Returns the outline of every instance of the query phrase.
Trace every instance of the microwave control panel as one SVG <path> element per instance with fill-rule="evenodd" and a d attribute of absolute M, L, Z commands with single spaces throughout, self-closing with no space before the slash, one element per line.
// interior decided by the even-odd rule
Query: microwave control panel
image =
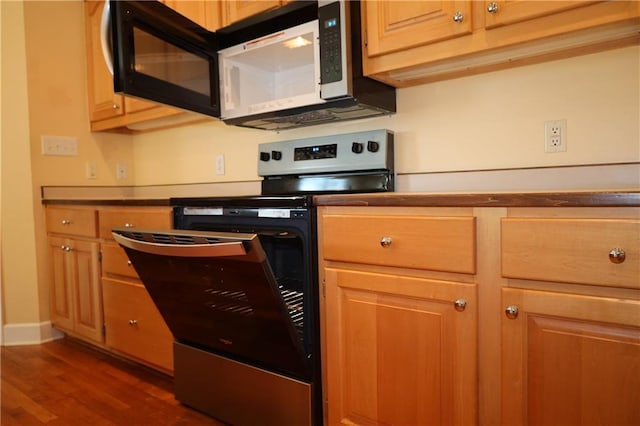
<path fill-rule="evenodd" d="M 340 3 L 336 1 L 323 6 L 319 7 L 318 11 L 319 27 L 319 35 L 321 74 L 321 84 L 325 84 L 339 81 L 343 79 L 342 72 L 342 32 L 343 26 Z"/>

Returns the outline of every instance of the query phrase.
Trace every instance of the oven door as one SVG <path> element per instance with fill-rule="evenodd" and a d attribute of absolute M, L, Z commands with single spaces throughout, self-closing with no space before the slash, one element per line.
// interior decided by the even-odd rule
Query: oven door
<path fill-rule="evenodd" d="M 114 91 L 142 98 L 215 117 L 220 117 L 216 34 L 205 29 L 158 1 L 144 1 L 109 0 L 113 57 Z"/>
<path fill-rule="evenodd" d="M 189 231 L 160 231 L 118 228 L 113 230 L 114 238 L 125 250 L 134 267 L 177 341 L 241 361 L 297 378 L 308 379 L 311 374 L 300 337 L 295 328 L 264 251 L 256 234 Z"/>

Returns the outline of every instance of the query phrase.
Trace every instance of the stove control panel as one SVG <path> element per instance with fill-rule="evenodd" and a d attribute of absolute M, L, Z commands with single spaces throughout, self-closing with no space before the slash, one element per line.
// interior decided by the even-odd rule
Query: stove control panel
<path fill-rule="evenodd" d="M 258 152 L 258 175 L 263 176 L 297 175 L 301 174 L 354 172 L 369 170 L 388 170 L 393 171 L 393 132 L 384 129 L 320 137 L 275 142 L 260 144 Z"/>

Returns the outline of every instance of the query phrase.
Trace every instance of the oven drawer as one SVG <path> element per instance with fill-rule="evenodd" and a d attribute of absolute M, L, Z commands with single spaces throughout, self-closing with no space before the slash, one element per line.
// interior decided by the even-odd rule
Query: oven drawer
<path fill-rule="evenodd" d="M 135 279 L 139 279 L 139 277 L 123 248 L 118 245 L 111 243 L 103 243 L 101 247 L 102 251 L 102 270 L 104 275 L 119 275 Z"/>
<path fill-rule="evenodd" d="M 503 277 L 558 282 L 632 288 L 640 288 L 640 219 L 566 219 L 544 218 L 503 218 L 501 224 L 501 239 L 502 273 Z"/>
<path fill-rule="evenodd" d="M 384 215 L 329 215 L 323 217 L 323 255 L 326 260 L 340 261 L 461 273 L 474 274 L 476 269 L 476 222 L 474 217 L 439 217 Z"/>
<path fill-rule="evenodd" d="M 168 207 L 141 207 L 133 208 L 127 207 L 125 208 L 113 208 L 101 209 L 99 212 L 99 236 L 103 239 L 112 239 L 111 229 L 115 228 L 135 228 L 158 229 L 170 229 L 172 226 L 172 209 Z"/>
<path fill-rule="evenodd" d="M 161 316 L 144 287 L 140 285 L 107 278 L 103 278 L 103 292 L 106 333 L 106 345 L 112 349 L 146 363 L 160 368 L 166 371 L 173 371 L 173 337 Z"/>
<path fill-rule="evenodd" d="M 49 206 L 46 209 L 46 217 L 47 229 L 49 233 L 64 234 L 85 237 L 97 237 L 97 217 L 96 210 L 92 208 L 72 208 Z"/>

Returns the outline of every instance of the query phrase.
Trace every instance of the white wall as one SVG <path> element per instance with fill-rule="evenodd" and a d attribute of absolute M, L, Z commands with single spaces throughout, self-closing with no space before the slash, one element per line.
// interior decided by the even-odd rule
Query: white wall
<path fill-rule="evenodd" d="M 398 112 L 395 116 L 311 127 L 278 133 L 234 128 L 216 122 L 134 136 L 133 148 L 135 183 L 139 185 L 226 181 L 255 179 L 256 145 L 261 142 L 378 128 L 389 128 L 396 133 L 396 168 L 399 173 L 426 173 L 433 172 L 636 162 L 640 160 L 640 48 L 636 46 L 600 53 L 398 90 Z M 567 153 L 544 153 L 544 121 L 567 119 Z M 215 175 L 214 159 L 217 154 L 224 154 L 227 161 L 227 174 L 222 177 Z"/>

